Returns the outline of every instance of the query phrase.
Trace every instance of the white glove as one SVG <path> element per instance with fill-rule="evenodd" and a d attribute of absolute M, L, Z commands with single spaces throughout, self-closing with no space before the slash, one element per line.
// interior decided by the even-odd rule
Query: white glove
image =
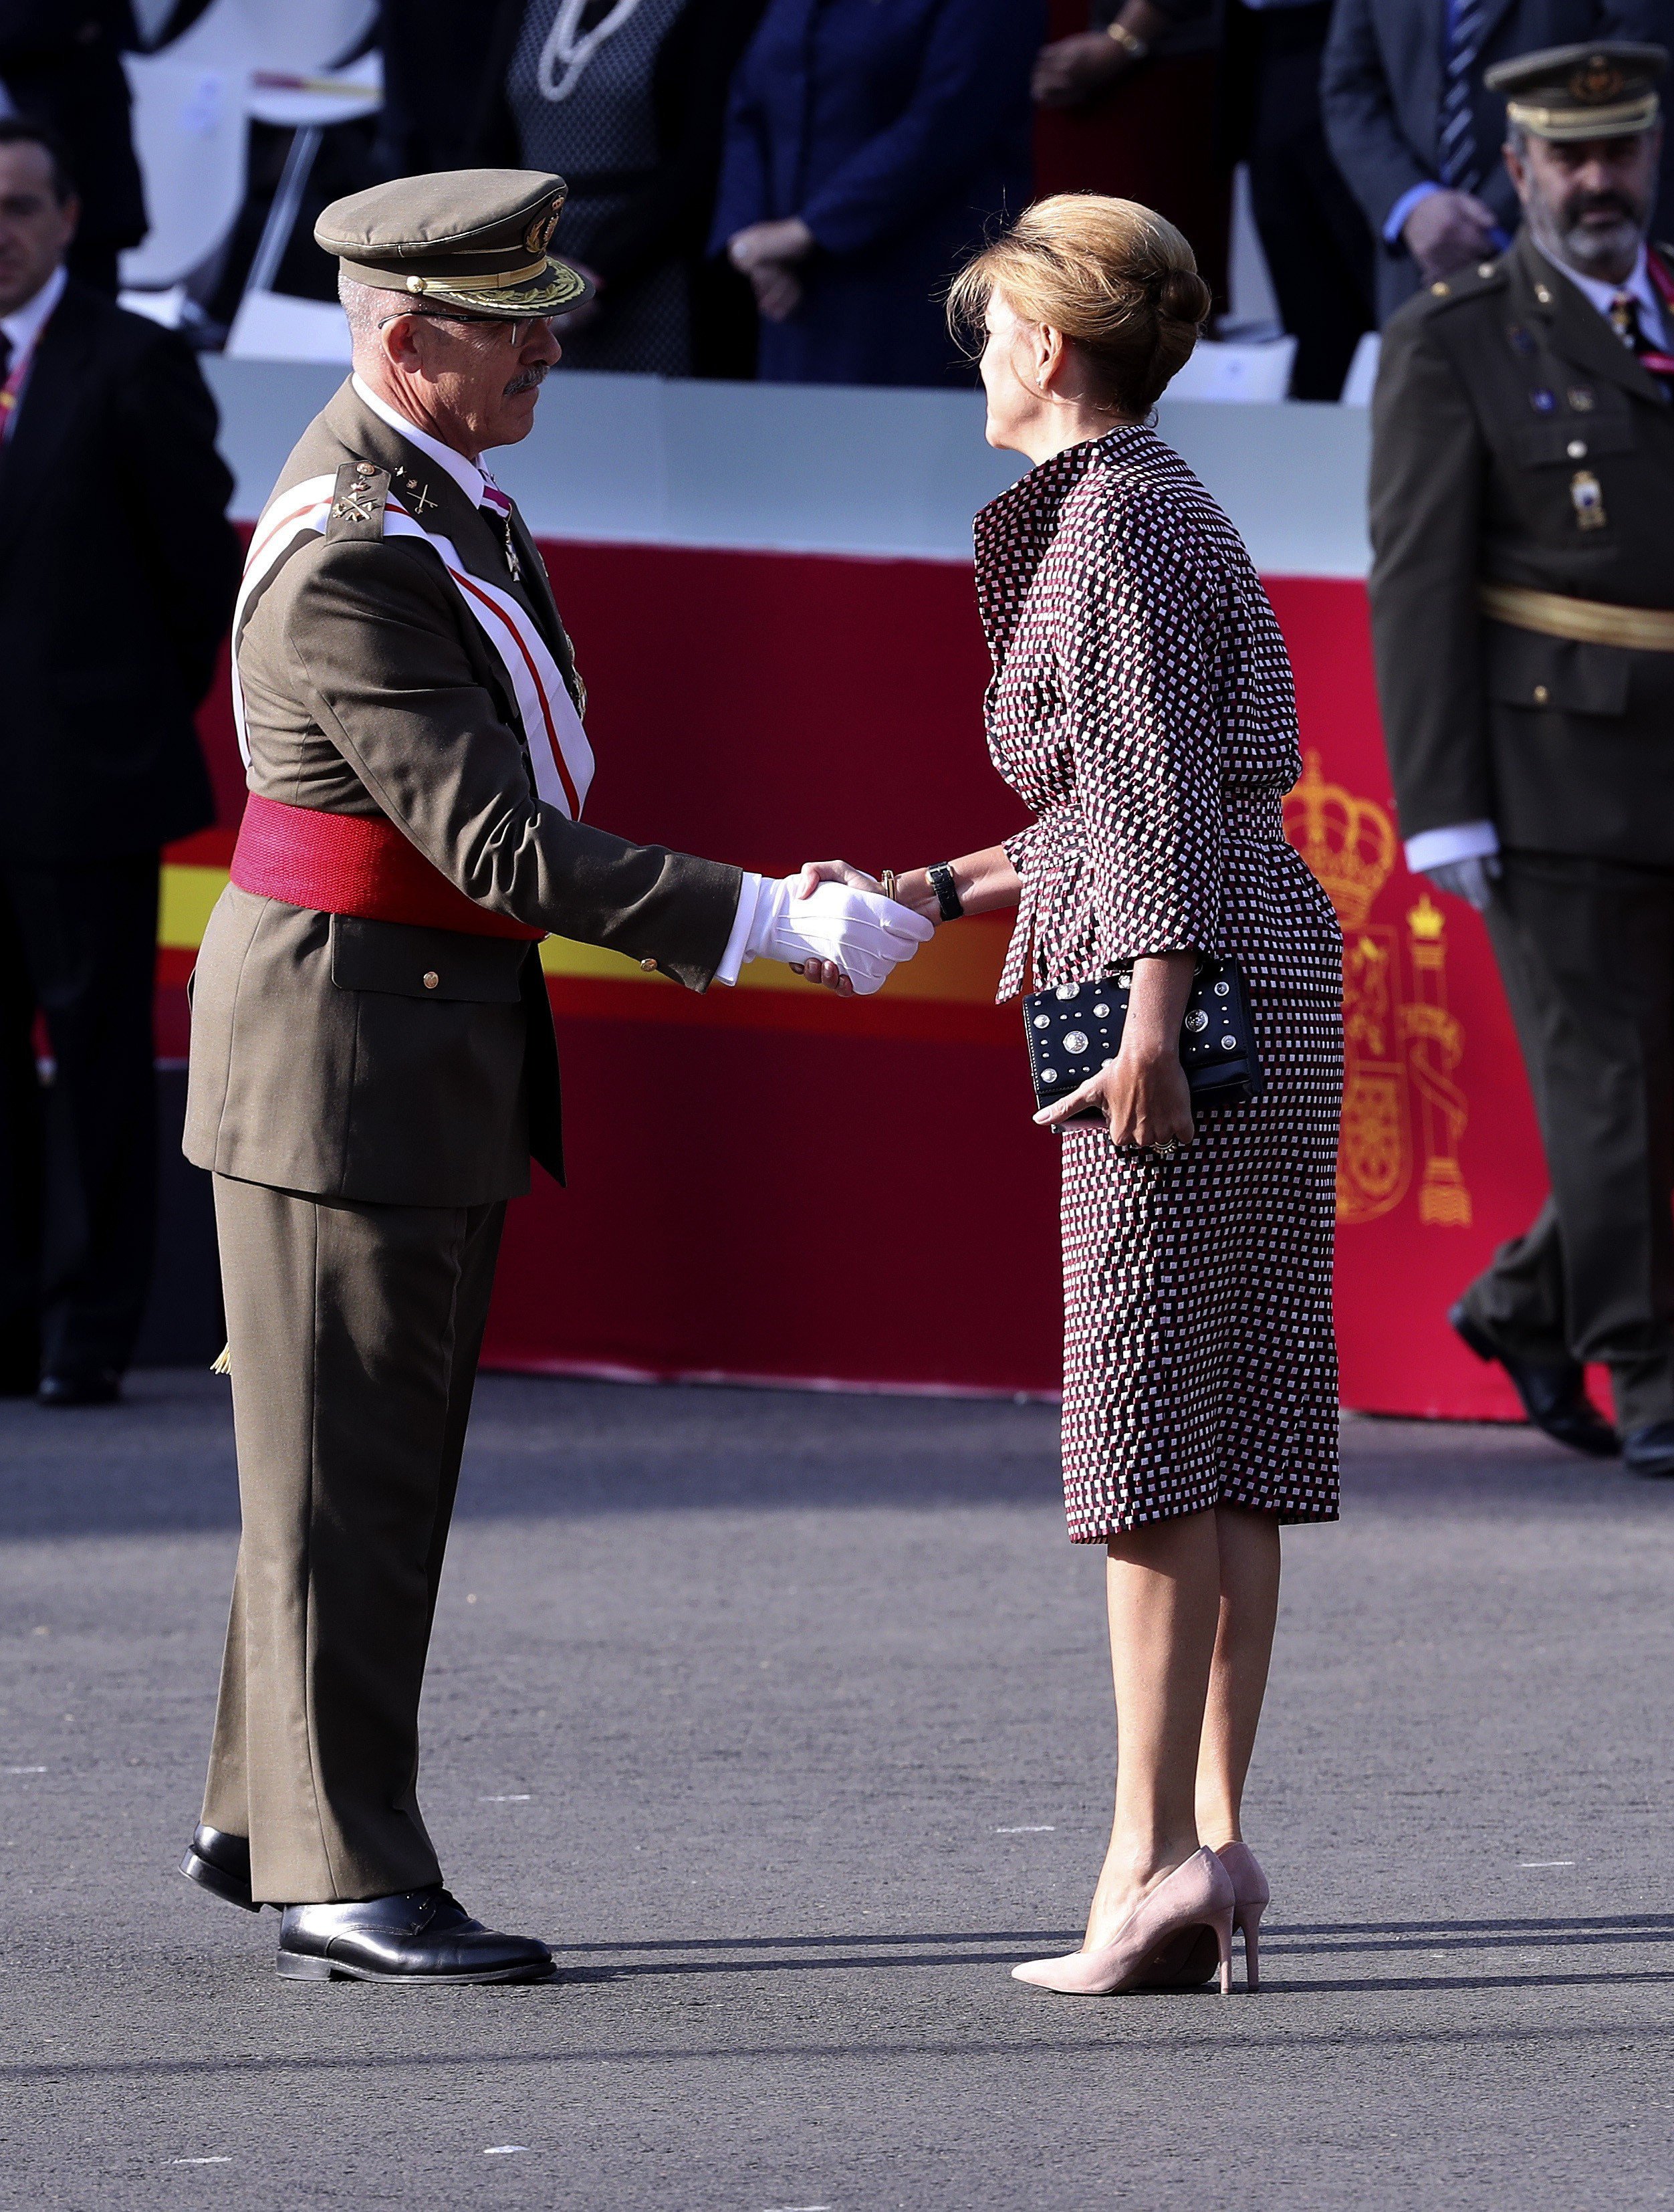
<path fill-rule="evenodd" d="M 1484 912 L 1491 902 L 1494 885 L 1501 874 L 1501 863 L 1496 854 L 1490 854 L 1438 864 L 1423 872 L 1436 889 L 1466 900 L 1477 912 Z"/>
<path fill-rule="evenodd" d="M 794 964 L 812 959 L 836 963 L 861 996 L 876 993 L 896 964 L 913 957 L 918 947 L 934 934 L 933 924 L 916 912 L 882 896 L 822 881 L 806 898 L 795 896 L 801 873 L 783 879 L 761 881 L 744 949 L 746 961 L 761 956 Z"/>

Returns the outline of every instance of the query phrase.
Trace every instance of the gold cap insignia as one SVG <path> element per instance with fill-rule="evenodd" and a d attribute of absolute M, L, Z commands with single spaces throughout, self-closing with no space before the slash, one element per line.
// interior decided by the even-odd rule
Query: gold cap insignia
<path fill-rule="evenodd" d="M 540 212 L 525 228 L 523 236 L 525 246 L 531 254 L 545 254 L 563 204 L 562 199 L 554 201 L 549 208 Z"/>
<path fill-rule="evenodd" d="M 1588 106 L 1607 105 L 1620 98 L 1626 84 L 1622 70 L 1605 56 L 1595 53 L 1569 78 L 1568 89 L 1572 99 Z"/>

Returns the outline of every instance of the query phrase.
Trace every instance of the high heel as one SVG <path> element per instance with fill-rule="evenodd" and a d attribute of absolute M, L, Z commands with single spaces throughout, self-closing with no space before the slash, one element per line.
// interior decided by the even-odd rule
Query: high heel
<path fill-rule="evenodd" d="M 1233 1841 L 1219 1848 L 1217 1855 L 1231 1881 L 1234 1895 L 1234 1925 L 1244 1936 L 1246 1987 L 1252 1993 L 1259 1989 L 1259 1928 L 1262 1914 L 1271 1899 L 1271 1887 L 1254 1853 L 1241 1841 Z"/>
<path fill-rule="evenodd" d="M 1214 1851 L 1202 1848 L 1161 1881 L 1141 1902 L 1108 1944 L 1064 1956 L 1032 1961 L 1013 1967 L 1013 1978 L 1062 1993 L 1101 1996 L 1141 1988 L 1180 1986 L 1176 1963 L 1181 1938 L 1197 1930 L 1212 1930 L 1218 1947 L 1221 1993 L 1230 1992 L 1232 1933 L 1236 1903 L 1231 1878 Z"/>

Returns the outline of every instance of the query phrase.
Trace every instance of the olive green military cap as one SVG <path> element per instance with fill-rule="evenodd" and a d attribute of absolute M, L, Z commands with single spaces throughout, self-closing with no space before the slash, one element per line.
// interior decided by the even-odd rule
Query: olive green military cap
<path fill-rule="evenodd" d="M 1637 135 L 1654 126 L 1660 111 L 1657 87 L 1667 70 L 1670 54 L 1660 46 L 1616 40 L 1542 50 L 1496 64 L 1484 74 L 1485 87 L 1507 97 L 1508 121 L 1540 137 L 1560 143 Z"/>
<path fill-rule="evenodd" d="M 408 294 L 417 302 L 471 315 L 510 319 L 550 314 L 576 307 L 591 295 L 593 288 L 579 272 L 551 255 L 548 246 L 568 190 L 560 175 L 525 170 L 466 169 L 394 179 L 337 200 L 324 209 L 315 224 L 315 241 L 339 260 L 345 276 L 375 289 Z"/>

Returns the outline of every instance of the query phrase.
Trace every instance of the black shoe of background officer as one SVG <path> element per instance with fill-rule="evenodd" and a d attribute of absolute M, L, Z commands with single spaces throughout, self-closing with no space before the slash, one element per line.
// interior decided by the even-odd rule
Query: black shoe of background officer
<path fill-rule="evenodd" d="M 438 1887 L 363 1901 L 288 1905 L 284 1910 L 277 1960 L 278 1973 L 286 1978 L 315 1980 L 349 1979 L 442 1985 L 546 1981 L 553 1978 L 555 1966 L 549 1950 L 536 1940 L 492 1931 L 468 1915 L 446 1890 Z"/>
<path fill-rule="evenodd" d="M 41 1376 L 37 1395 L 39 1404 L 54 1408 L 71 1408 L 110 1406 L 120 1401 L 122 1377 L 118 1370 L 99 1368 L 45 1373 Z"/>
<path fill-rule="evenodd" d="M 1530 1421 L 1550 1437 L 1570 1449 L 1594 1457 L 1614 1457 L 1622 1449 L 1616 1430 L 1602 1417 L 1586 1395 L 1584 1367 L 1574 1360 L 1549 1363 L 1519 1358 L 1502 1350 L 1459 1304 L 1448 1312 L 1448 1322 L 1467 1347 L 1483 1361 L 1500 1364 L 1512 1382 Z M 1670 1473 L 1674 1473 L 1674 1424 L 1670 1424 L 1667 1449 L 1671 1456 Z"/>
<path fill-rule="evenodd" d="M 1623 1441 L 1622 1453 L 1625 1468 L 1635 1475 L 1653 1479 L 1674 1478 L 1674 1420 L 1664 1420 L 1628 1432 Z"/>

